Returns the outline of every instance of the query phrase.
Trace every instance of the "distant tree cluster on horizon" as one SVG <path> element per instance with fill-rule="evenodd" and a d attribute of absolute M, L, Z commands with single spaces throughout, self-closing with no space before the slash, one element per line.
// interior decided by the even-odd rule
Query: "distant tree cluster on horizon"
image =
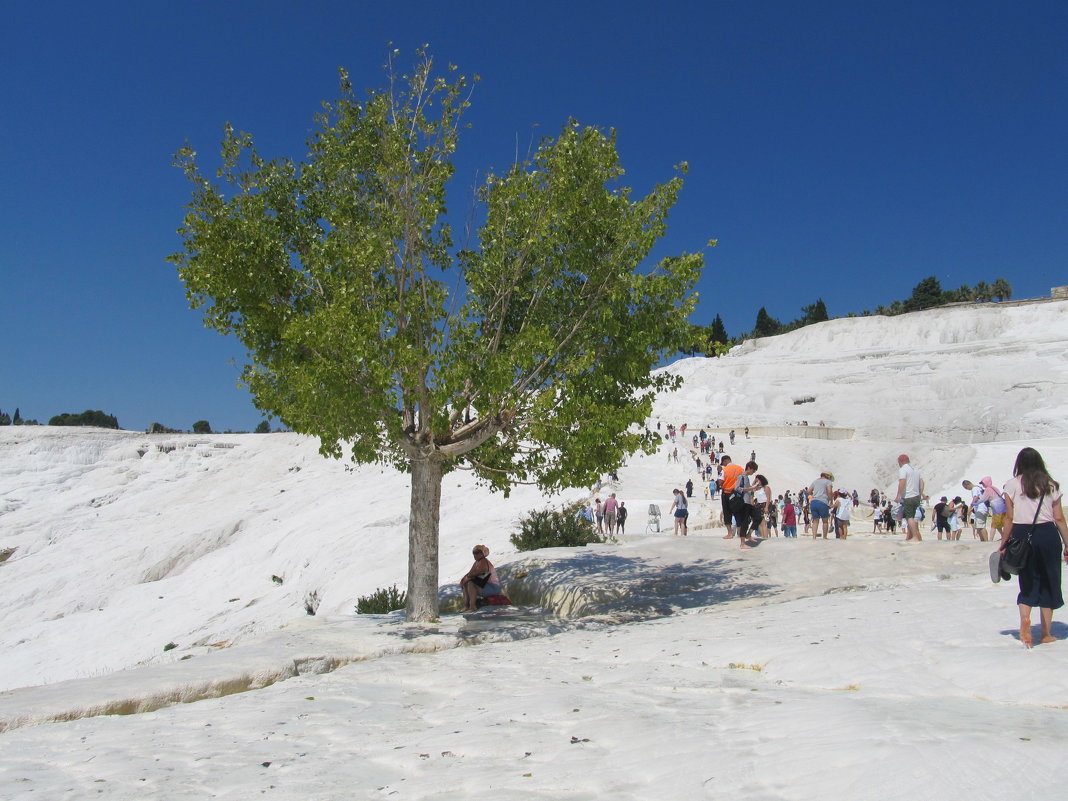
<path fill-rule="evenodd" d="M 813 304 L 801 307 L 802 316 L 791 322 L 783 323 L 771 316 L 763 306 L 758 310 L 753 330 L 733 338 L 729 337 L 720 315 L 716 315 L 709 326 L 692 326 L 691 355 L 717 356 L 726 353 L 733 346 L 745 340 L 784 334 L 802 327 L 831 319 L 823 299 L 819 298 Z M 1013 289 L 1006 279 L 998 278 L 992 283 L 981 281 L 974 286 L 963 285 L 955 290 L 943 290 L 936 276 L 928 276 L 915 286 L 910 297 L 904 300 L 896 300 L 887 306 L 880 305 L 873 311 L 865 310 L 860 313 L 850 312 L 845 317 L 868 316 L 891 316 L 961 302 L 977 303 L 1008 300 L 1012 298 Z"/>
<path fill-rule="evenodd" d="M 114 429 L 119 429 L 117 418 L 100 410 L 87 410 L 79 414 L 65 413 L 51 417 L 48 422 L 48 426 L 87 426 Z"/>
<path fill-rule="evenodd" d="M 16 408 L 13 416 L 0 409 L 0 426 L 15 425 L 15 426 L 26 425 L 40 425 L 36 419 L 23 419 L 19 408 Z"/>
<path fill-rule="evenodd" d="M 99 410 L 87 410 L 78 414 L 64 413 L 51 417 L 46 425 L 53 426 L 74 426 L 107 428 L 116 430 L 120 428 L 116 417 Z M 20 409 L 16 408 L 13 416 L 0 409 L 0 426 L 41 425 L 36 419 L 22 419 Z M 148 434 L 177 434 L 190 433 L 187 431 L 168 427 L 158 422 L 152 422 L 146 430 Z M 191 432 L 197 434 L 209 434 L 214 433 L 208 421 L 200 420 L 192 424 Z M 254 433 L 272 433 L 272 428 L 267 420 L 262 420 L 255 428 Z M 220 433 L 232 434 L 249 432 L 228 430 Z"/>

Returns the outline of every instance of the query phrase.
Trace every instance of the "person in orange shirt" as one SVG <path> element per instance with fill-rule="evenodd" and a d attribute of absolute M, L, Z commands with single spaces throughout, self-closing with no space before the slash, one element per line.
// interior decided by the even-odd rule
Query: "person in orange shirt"
<path fill-rule="evenodd" d="M 729 456 L 725 455 L 721 457 L 722 477 L 718 482 L 721 490 L 721 503 L 724 523 L 729 533 L 723 538 L 729 539 L 735 536 L 735 528 L 732 524 L 733 514 L 730 507 L 729 500 L 737 481 L 743 470 L 742 466 L 732 463 Z"/>

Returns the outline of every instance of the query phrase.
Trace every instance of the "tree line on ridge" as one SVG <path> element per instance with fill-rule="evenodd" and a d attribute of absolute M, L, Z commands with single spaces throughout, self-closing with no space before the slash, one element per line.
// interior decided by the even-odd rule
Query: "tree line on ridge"
<path fill-rule="evenodd" d="M 778 335 L 830 319 L 824 302 L 822 298 L 802 308 L 802 316 L 790 322 L 782 322 L 771 316 L 763 305 L 757 312 L 754 328 L 733 338 L 729 337 L 719 313 L 708 326 L 692 326 L 692 337 L 689 355 L 717 356 L 726 353 L 734 345 L 746 340 Z M 1003 301 L 1011 299 L 1013 290 L 1007 279 L 999 278 L 992 283 L 981 281 L 974 286 L 963 285 L 955 290 L 943 290 L 936 276 L 928 276 L 915 286 L 910 297 L 904 300 L 895 300 L 888 306 L 878 305 L 874 311 L 850 312 L 845 317 L 870 316 L 875 315 L 890 316 L 932 308 L 953 303 Z"/>

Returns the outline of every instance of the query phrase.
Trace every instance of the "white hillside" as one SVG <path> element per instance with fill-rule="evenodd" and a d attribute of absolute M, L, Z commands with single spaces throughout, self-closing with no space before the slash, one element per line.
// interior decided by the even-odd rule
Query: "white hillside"
<path fill-rule="evenodd" d="M 0 689 L 97 675 L 144 664 L 167 662 L 253 637 L 313 610 L 324 614 L 351 613 L 359 596 L 405 580 L 409 488 L 408 476 L 374 466 L 354 467 L 319 455 L 316 441 L 296 434 L 173 436 L 74 428 L 0 427 L 0 550 L 14 551 L 0 568 Z M 442 581 L 454 581 L 466 570 L 471 545 L 479 536 L 497 552 L 506 545 L 515 519 L 543 499 L 533 488 L 519 487 L 508 500 L 476 487 L 468 474 L 447 475 L 442 506 Z M 164 653 L 171 641 L 182 647 Z"/>
<path fill-rule="evenodd" d="M 315 441 L 295 434 L 177 436 L 45 427 L 0 427 L 0 550 L 13 552 L 0 569 L 0 688 L 46 683 L 179 659 L 259 636 L 314 610 L 322 616 L 351 614 L 357 597 L 396 583 L 403 587 L 406 575 L 408 476 L 374 466 L 355 467 L 319 456 Z M 734 457 L 745 458 L 754 449 L 776 492 L 807 485 L 820 469 L 833 469 L 841 486 L 892 489 L 895 453 L 906 448 L 925 472 L 930 493 L 958 492 L 960 477 L 990 474 L 1003 482 L 1021 437 L 1068 436 L 1068 413 L 1059 398 L 1068 375 L 1068 302 L 956 307 L 895 317 L 836 320 L 776 338 L 747 343 L 720 359 L 686 359 L 666 368 L 685 377 L 683 389 L 658 399 L 655 416 L 662 420 L 735 427 L 785 424 L 805 419 L 857 429 L 849 441 L 813 441 L 788 436 L 739 441 Z M 517 487 L 508 500 L 478 487 L 465 472 L 448 475 L 443 488 L 441 582 L 452 582 L 466 569 L 470 544 L 485 542 L 499 561 L 511 558 L 510 534 L 522 513 L 553 501 L 531 487 Z M 671 488 L 697 478 L 684 446 L 680 463 L 667 462 L 662 454 L 631 459 L 614 487 L 632 510 L 630 533 L 645 533 L 645 509 L 652 501 L 667 509 Z M 1065 458 L 1063 443 L 1048 441 L 1048 456 L 1055 471 Z M 709 512 L 698 497 L 695 520 Z M 807 395 L 816 400 L 798 407 L 793 400 Z M 576 489 L 568 497 L 589 497 L 588 490 Z"/>
<path fill-rule="evenodd" d="M 955 306 L 891 317 L 864 317 L 833 320 L 784 335 L 745 342 L 723 357 L 684 359 L 664 369 L 684 377 L 685 385 L 679 393 L 661 398 L 653 415 L 663 420 L 732 427 L 808 422 L 856 429 L 859 438 L 942 443 L 964 443 L 1068 435 L 1068 416 L 1063 411 L 1068 375 L 1068 301 L 1053 301 Z"/>
<path fill-rule="evenodd" d="M 1064 610 L 1055 613 L 1054 642 L 1026 651 L 1019 646 L 1014 585 L 991 585 L 985 566 L 991 545 L 977 540 L 911 543 L 874 533 L 862 507 L 846 541 L 772 538 L 750 551 L 720 537 L 684 442 L 629 460 L 611 486 L 632 513 L 619 544 L 515 554 L 507 541 L 518 516 L 553 501 L 531 487 L 517 487 L 509 499 L 480 488 L 462 471 L 445 477 L 442 503 L 441 582 L 453 582 L 468 568 L 472 543 L 487 543 L 507 585 L 534 595 L 547 609 L 508 610 L 514 617 L 444 615 L 439 625 L 407 625 L 400 616 L 355 616 L 355 599 L 406 578 L 408 479 L 392 470 L 322 459 L 313 440 L 296 434 L 179 436 L 43 427 L 0 429 L 0 795 L 7 799 L 68 798 L 161 799 L 268 796 L 279 801 L 384 797 L 431 799 L 492 793 L 518 798 L 593 798 L 706 797 L 856 799 L 1063 798 L 1060 762 L 1068 740 Z M 737 428 L 736 459 L 754 452 L 775 493 L 807 485 L 820 469 L 832 469 L 839 487 L 894 489 L 896 454 L 906 450 L 923 472 L 931 495 L 960 493 L 961 478 L 1006 480 L 1021 444 L 1038 446 L 1055 476 L 1068 481 L 1068 409 L 1060 402 L 1068 305 L 1050 302 L 946 309 L 898 317 L 838 320 L 741 347 L 722 359 L 688 359 L 667 368 L 686 378 L 681 392 L 658 399 L 655 416 L 664 422 Z M 688 478 L 697 483 L 688 538 L 646 532 L 648 503 L 664 509 Z M 804 418 L 842 439 L 812 439 L 788 425 Z M 566 498 L 590 498 L 589 488 L 575 488 Z"/>

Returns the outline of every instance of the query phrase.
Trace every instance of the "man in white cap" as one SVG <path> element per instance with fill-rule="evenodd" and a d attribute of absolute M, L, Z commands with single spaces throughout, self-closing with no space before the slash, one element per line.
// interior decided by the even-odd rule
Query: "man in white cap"
<path fill-rule="evenodd" d="M 899 472 L 898 488 L 895 501 L 902 504 L 904 520 L 907 534 L 906 541 L 914 540 L 918 541 L 922 539 L 915 515 L 921 501 L 924 484 L 920 471 L 912 466 L 907 454 L 902 454 L 898 456 Z"/>

